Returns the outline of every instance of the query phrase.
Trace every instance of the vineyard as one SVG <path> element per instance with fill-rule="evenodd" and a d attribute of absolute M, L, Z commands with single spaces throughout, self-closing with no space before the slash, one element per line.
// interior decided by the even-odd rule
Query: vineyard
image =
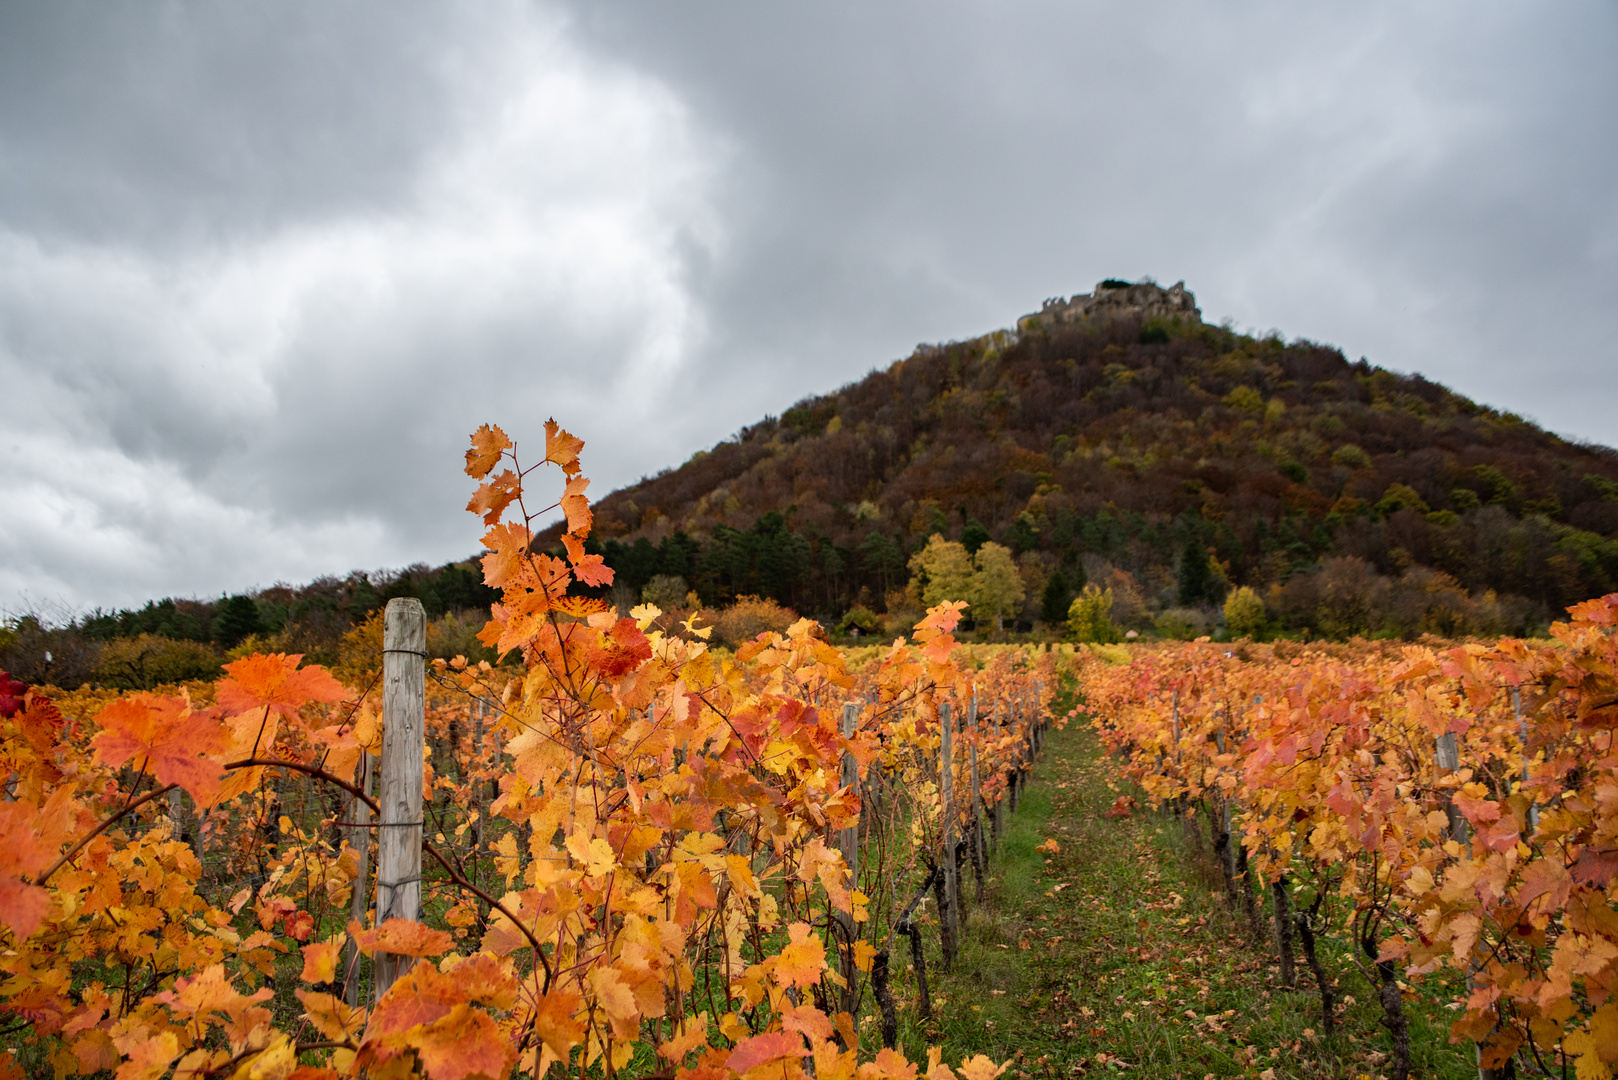
<path fill-rule="evenodd" d="M 466 461 L 485 528 L 484 580 L 502 594 L 482 635 L 503 663 L 425 662 L 419 602 L 390 601 L 374 671 L 351 687 L 296 655 L 254 655 L 227 665 L 222 678 L 169 693 L 49 692 L 0 677 L 0 1032 L 0 1076 L 232 1077 L 246 1080 L 577 1075 L 912 1080 L 918 1071 L 896 1044 L 900 1007 L 926 1015 L 928 956 L 952 964 L 965 908 L 983 898 L 985 866 L 1043 741 L 1062 651 L 958 644 L 953 635 L 963 604 L 943 603 L 891 647 L 837 650 L 809 619 L 728 653 L 709 646 L 703 626 L 659 627 L 656 607 L 623 616 L 569 587 L 610 584 L 612 571 L 583 547 L 592 522 L 577 440 L 548 422 L 542 460 L 523 462 L 499 428 L 480 428 Z M 979 1054 L 952 1068 L 933 1050 L 924 1066 L 929 1080 L 993 1080 L 1005 1067 Z M 547 555 L 532 544 L 536 519 L 559 507 L 566 520 L 562 551 Z M 528 482 L 542 465 L 560 470 L 561 499 L 531 511 Z"/>
<path fill-rule="evenodd" d="M 1339 1012 L 1328 951 L 1359 971 L 1377 992 L 1389 1044 L 1389 1076 L 1402 1080 L 1410 1070 L 1409 1002 L 1437 998 L 1455 1011 L 1450 1039 L 1475 1044 L 1481 1076 L 1544 1075 L 1603 1080 L 1618 1060 L 1618 909 L 1613 905 L 1618 858 L 1618 762 L 1611 742 L 1618 723 L 1618 594 L 1578 605 L 1545 643 L 1510 640 L 1442 649 L 1387 644 L 1232 646 L 1200 643 L 1161 649 L 1097 650 L 1078 662 L 1089 713 L 1117 769 L 1138 787 L 1119 796 L 1112 812 L 1124 817 L 1142 800 L 1179 818 L 1187 846 L 1217 866 L 1216 885 L 1256 933 L 1272 934 L 1283 984 L 1296 985 L 1299 950 L 1318 991 L 1320 1024 L 1328 1035 Z"/>

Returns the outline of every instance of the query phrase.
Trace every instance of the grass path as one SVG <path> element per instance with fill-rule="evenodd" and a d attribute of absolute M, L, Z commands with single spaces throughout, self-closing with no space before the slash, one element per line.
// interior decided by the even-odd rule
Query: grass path
<path fill-rule="evenodd" d="M 1103 816 L 1115 798 L 1092 736 L 1077 729 L 1052 732 L 1022 807 L 1010 822 L 992 867 L 985 905 L 969 904 L 962 953 L 950 974 L 931 973 L 935 1018 L 924 1025 L 913 1017 L 914 981 L 906 969 L 894 988 L 901 1001 L 901 1040 L 913 1056 L 930 1043 L 943 1045 L 945 1062 L 982 1052 L 997 1060 L 1016 1059 L 1009 1078 L 1111 1075 L 1152 1077 L 1366 1078 L 1380 1077 L 1388 1043 L 1369 985 L 1341 952 L 1327 955 L 1341 1003 L 1338 1035 L 1322 1039 L 1318 994 L 1299 955 L 1298 991 L 1281 988 L 1272 942 L 1253 942 L 1240 919 L 1194 872 L 1174 819 L 1146 811 L 1117 821 Z M 1439 1003 L 1410 1002 L 1414 1077 L 1476 1078 L 1471 1048 L 1448 1044 L 1449 1012 Z M 1051 858 L 1034 850 L 1049 837 L 1061 846 Z"/>

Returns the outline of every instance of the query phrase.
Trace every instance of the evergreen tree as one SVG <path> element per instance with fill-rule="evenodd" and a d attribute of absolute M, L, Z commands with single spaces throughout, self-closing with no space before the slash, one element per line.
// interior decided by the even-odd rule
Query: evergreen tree
<path fill-rule="evenodd" d="M 1038 531 L 1029 515 L 1025 513 L 1018 516 L 1006 533 L 1007 543 L 1018 552 L 1028 551 L 1037 549 L 1039 545 Z"/>
<path fill-rule="evenodd" d="M 237 595 L 221 601 L 216 611 L 212 628 L 215 642 L 228 649 L 237 645 L 251 635 L 262 631 L 263 627 L 255 601 L 244 595 Z"/>
<path fill-rule="evenodd" d="M 991 533 L 979 522 L 974 518 L 968 520 L 962 532 L 961 542 L 969 554 L 975 555 L 982 546 L 992 540 Z"/>
<path fill-rule="evenodd" d="M 1075 595 L 1065 575 L 1059 568 L 1049 578 L 1041 595 L 1041 620 L 1052 626 L 1059 626 L 1065 622 L 1069 607 Z"/>
<path fill-rule="evenodd" d="M 1181 560 L 1178 576 L 1178 592 L 1180 604 L 1188 606 L 1199 605 L 1208 599 L 1213 582 L 1207 550 L 1197 538 L 1187 541 Z"/>

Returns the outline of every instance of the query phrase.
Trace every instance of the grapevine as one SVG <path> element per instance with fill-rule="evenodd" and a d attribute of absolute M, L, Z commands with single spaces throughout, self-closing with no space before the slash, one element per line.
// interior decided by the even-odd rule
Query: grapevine
<path fill-rule="evenodd" d="M 1611 745 L 1618 720 L 1618 593 L 1575 606 L 1544 643 L 1507 639 L 1454 646 L 1193 644 L 1139 651 L 1124 663 L 1095 651 L 1078 660 L 1091 718 L 1122 771 L 1152 804 L 1173 810 L 1198 842 L 1205 821 L 1230 898 L 1254 915 L 1253 896 L 1270 897 L 1285 981 L 1293 931 L 1298 929 L 1320 990 L 1328 1030 L 1334 1007 L 1330 979 L 1320 966 L 1320 938 L 1335 933 L 1377 994 L 1393 1044 L 1393 1075 L 1405 1076 L 1410 1056 L 1402 1001 L 1416 993 L 1450 996 L 1457 1012 L 1450 1038 L 1476 1044 L 1480 1068 L 1558 1075 L 1571 1066 L 1582 1080 L 1609 1078 L 1618 1056 L 1618 905 L 1618 760 Z"/>
<path fill-rule="evenodd" d="M 430 665 L 421 918 L 376 920 L 369 873 L 375 819 L 374 762 L 384 735 L 371 677 L 351 687 L 297 655 L 254 655 L 228 664 L 221 679 L 164 693 L 51 692 L 0 678 L 0 1026 L 21 1055 L 66 1077 L 114 1070 L 119 1080 L 190 1078 L 478 1077 L 635 1074 L 722 1080 L 733 1076 L 876 1080 L 917 1075 L 890 1035 L 875 1053 L 861 1050 L 860 1011 L 882 1007 L 874 980 L 915 905 L 914 890 L 950 867 L 962 905 L 961 873 L 993 827 L 990 811 L 1026 772 L 1057 673 L 1052 654 L 1010 648 L 978 654 L 954 641 L 962 604 L 942 604 L 890 647 L 844 653 L 808 619 L 722 654 L 695 623 L 660 630 L 660 610 L 645 605 L 624 616 L 576 589 L 610 584 L 613 572 L 584 548 L 592 517 L 576 438 L 547 421 L 542 460 L 526 463 L 498 427 L 474 434 L 466 471 L 480 483 L 468 508 L 484 519 L 484 579 L 502 594 L 481 637 L 503 660 Z M 1004 1069 L 981 1055 L 952 1068 L 930 1053 L 929 1080 L 992 1080 Z M 558 468 L 562 495 L 553 506 L 528 506 L 536 468 Z M 404 974 L 378 995 L 366 975 L 374 956 L 404 957 Z M 559 552 L 536 549 L 534 523 L 555 509 L 566 519 Z M 939 761 L 943 716 L 973 717 L 947 767 Z M 20 1054 L 0 1054 L 0 1075 L 21 1075 Z"/>

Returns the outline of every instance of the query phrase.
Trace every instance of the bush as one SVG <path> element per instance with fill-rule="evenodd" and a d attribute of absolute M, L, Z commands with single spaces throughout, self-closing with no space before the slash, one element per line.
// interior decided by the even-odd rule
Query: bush
<path fill-rule="evenodd" d="M 862 605 L 857 605 L 847 611 L 837 625 L 836 632 L 840 634 L 849 634 L 856 631 L 861 636 L 877 634 L 880 630 L 880 620 L 874 612 Z"/>
<path fill-rule="evenodd" d="M 1229 593 L 1223 608 L 1227 629 L 1230 637 L 1256 639 L 1263 635 L 1267 622 L 1267 614 L 1263 601 L 1253 589 L 1247 586 L 1242 586 Z"/>
<path fill-rule="evenodd" d="M 642 603 L 655 605 L 665 613 L 687 606 L 687 596 L 690 590 L 685 578 L 679 575 L 659 574 L 652 577 L 641 591 L 640 598 Z"/>
<path fill-rule="evenodd" d="M 212 679 L 220 674 L 221 658 L 210 646 L 197 642 L 177 640 L 150 634 L 142 634 L 135 637 L 115 639 L 104 646 L 94 669 L 94 679 L 107 686 L 127 690 L 141 690 L 198 679 Z"/>
<path fill-rule="evenodd" d="M 1068 631 L 1075 641 L 1087 643 L 1112 643 L 1120 640 L 1118 630 L 1112 620 L 1113 593 L 1111 589 L 1102 589 L 1094 584 L 1089 584 L 1071 603 L 1068 613 Z"/>
<path fill-rule="evenodd" d="M 771 599 L 754 596 L 740 596 L 735 604 L 719 613 L 714 622 L 715 632 L 721 643 L 734 648 L 754 639 L 760 634 L 768 631 L 783 632 L 799 618 L 795 612 L 780 605 Z"/>
<path fill-rule="evenodd" d="M 1156 617 L 1154 626 L 1159 636 L 1172 639 L 1189 641 L 1207 634 L 1210 628 L 1210 620 L 1203 612 L 1194 608 L 1178 607 L 1165 610 Z"/>

